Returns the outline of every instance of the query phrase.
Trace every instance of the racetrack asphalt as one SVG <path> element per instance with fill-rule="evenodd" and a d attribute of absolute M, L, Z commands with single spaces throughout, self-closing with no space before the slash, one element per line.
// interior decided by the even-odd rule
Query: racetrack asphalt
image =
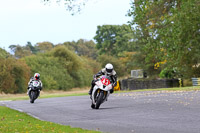
<path fill-rule="evenodd" d="M 137 92 L 121 93 L 111 94 L 107 101 L 101 105 L 98 110 L 90 108 L 91 102 L 88 96 L 74 96 L 54 98 L 38 99 L 32 105 L 29 100 L 15 101 L 1 101 L 1 104 L 3 104 L 10 108 L 25 112 L 41 120 L 49 121 L 57 123 L 64 125 L 69 125 L 72 127 L 79 127 L 85 129 L 94 130 L 98 130 L 103 132 L 118 133 L 200 133 L 200 91 L 154 91 L 148 92 Z"/>

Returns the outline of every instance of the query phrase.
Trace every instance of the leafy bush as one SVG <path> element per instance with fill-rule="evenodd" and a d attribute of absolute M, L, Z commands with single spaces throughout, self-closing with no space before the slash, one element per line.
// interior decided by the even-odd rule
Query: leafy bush
<path fill-rule="evenodd" d="M 82 87 L 90 85 L 90 77 L 92 77 L 92 69 L 89 69 L 87 63 L 85 63 L 83 59 L 82 59 L 74 53 L 69 50 L 64 46 L 58 46 L 46 53 L 43 53 L 36 55 L 25 57 L 24 59 L 31 69 L 32 75 L 37 72 L 41 74 L 41 81 L 42 79 L 44 89 L 49 90 L 55 89 L 64 90 L 68 90 L 74 87 Z"/>
<path fill-rule="evenodd" d="M 104 55 L 102 55 L 98 57 L 98 61 L 102 64 L 102 68 L 104 68 L 107 63 L 111 63 L 113 65 L 115 72 L 116 70 L 117 76 L 122 77 L 120 76 L 125 76 L 127 73 L 125 65 L 118 59 L 112 56 Z"/>
<path fill-rule="evenodd" d="M 5 50 L 1 48 L 0 49 L 0 58 L 6 58 L 10 56 L 10 54 Z"/>
<path fill-rule="evenodd" d="M 9 59 L 0 59 L 1 64 L 0 65 L 0 92 L 9 93 L 21 93 L 26 91 L 27 85 L 30 75 L 30 69 L 24 61 L 19 60 L 11 58 L 7 58 Z"/>
<path fill-rule="evenodd" d="M 26 62 L 30 67 L 31 69 L 32 75 L 37 72 L 40 73 L 42 82 L 43 82 L 43 87 L 48 90 L 54 89 L 58 89 L 63 90 L 69 89 L 73 87 L 73 84 L 72 79 L 66 69 L 59 63 L 58 59 L 53 57 L 43 56 L 43 54 L 41 55 L 33 56 L 29 56 L 25 58 Z"/>

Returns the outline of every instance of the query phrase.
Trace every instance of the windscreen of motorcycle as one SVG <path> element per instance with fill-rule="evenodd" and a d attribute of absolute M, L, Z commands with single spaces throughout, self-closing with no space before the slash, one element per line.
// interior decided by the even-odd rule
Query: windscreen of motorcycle
<path fill-rule="evenodd" d="M 38 87 L 39 86 L 39 82 L 37 81 L 33 81 L 33 85 L 34 87 Z"/>

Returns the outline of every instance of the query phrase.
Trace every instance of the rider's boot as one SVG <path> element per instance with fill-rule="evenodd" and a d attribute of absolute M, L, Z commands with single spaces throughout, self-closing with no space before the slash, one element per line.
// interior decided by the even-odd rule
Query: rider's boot
<path fill-rule="evenodd" d="M 111 94 L 114 92 L 114 88 L 113 87 L 110 91 L 110 95 Z"/>

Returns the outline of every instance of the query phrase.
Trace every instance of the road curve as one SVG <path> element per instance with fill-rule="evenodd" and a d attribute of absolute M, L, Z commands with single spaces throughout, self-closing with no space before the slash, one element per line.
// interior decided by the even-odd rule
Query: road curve
<path fill-rule="evenodd" d="M 29 103 L 29 100 L 17 101 L 9 101 L 1 102 L 1 104 L 4 104 L 9 107 L 20 111 L 25 112 L 39 119 L 52 122 L 59 123 L 65 125 L 69 125 L 72 127 L 79 127 L 85 129 L 94 130 L 98 130 L 103 132 L 118 133 L 200 133 L 200 91 L 191 91 L 187 92 L 183 91 L 174 92 L 162 91 L 154 91 L 152 92 L 135 92 L 114 94 L 110 95 L 108 101 L 102 104 L 98 110 L 91 109 L 90 105 L 91 101 L 88 96 L 76 96 L 53 98 L 41 99 L 37 99 L 34 104 Z"/>

